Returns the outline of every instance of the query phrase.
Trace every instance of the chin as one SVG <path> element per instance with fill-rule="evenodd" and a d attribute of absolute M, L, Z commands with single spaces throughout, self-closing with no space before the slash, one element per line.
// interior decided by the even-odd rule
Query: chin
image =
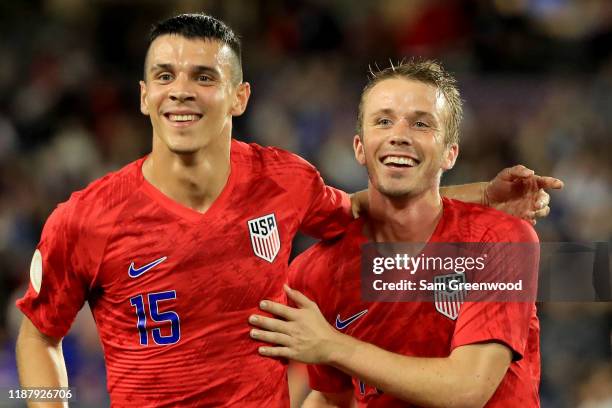
<path fill-rule="evenodd" d="M 388 197 L 395 198 L 405 198 L 409 197 L 413 195 L 413 191 L 411 189 L 401 188 L 385 188 L 383 187 L 378 190 L 384 195 Z"/>
<path fill-rule="evenodd" d="M 392 185 L 396 183 L 386 183 L 376 182 L 375 187 L 379 192 L 388 197 L 395 198 L 409 197 L 409 196 L 413 195 L 414 189 L 408 186 L 404 185 Z"/>
<path fill-rule="evenodd" d="M 195 153 L 201 150 L 205 147 L 205 142 L 204 144 L 202 140 L 198 141 L 190 137 L 185 137 L 181 138 L 177 138 L 173 140 L 172 139 L 168 140 L 167 145 L 169 151 L 176 154 L 190 154 Z"/>
<path fill-rule="evenodd" d="M 196 147 L 190 146 L 184 146 L 186 147 L 181 146 L 177 147 L 173 146 L 169 146 L 169 150 L 174 154 L 183 155 L 193 154 L 199 151 L 201 149 Z"/>

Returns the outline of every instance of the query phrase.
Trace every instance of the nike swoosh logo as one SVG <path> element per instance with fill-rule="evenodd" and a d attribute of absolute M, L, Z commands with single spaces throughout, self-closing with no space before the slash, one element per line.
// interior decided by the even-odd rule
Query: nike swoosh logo
<path fill-rule="evenodd" d="M 368 312 L 368 308 L 344 320 L 341 320 L 340 315 L 339 313 L 336 318 L 335 327 L 339 330 L 343 330 L 355 321 L 364 315 Z"/>
<path fill-rule="evenodd" d="M 134 262 L 131 263 L 129 267 L 128 274 L 131 278 L 136 278 L 140 276 L 156 266 L 163 262 L 168 258 L 166 257 L 162 257 L 150 263 L 139 268 L 135 268 Z"/>

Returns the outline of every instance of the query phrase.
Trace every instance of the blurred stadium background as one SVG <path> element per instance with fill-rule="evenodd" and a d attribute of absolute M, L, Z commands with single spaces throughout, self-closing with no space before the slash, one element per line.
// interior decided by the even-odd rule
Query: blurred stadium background
<path fill-rule="evenodd" d="M 457 75 L 465 102 L 460 158 L 455 169 L 445 176 L 444 184 L 490 179 L 503 167 L 523 162 L 540 173 L 564 179 L 566 190 L 552 194 L 552 214 L 536 227 L 542 241 L 609 241 L 612 237 L 612 147 L 612 0 L 494 0 L 266 1 L 205 1 L 35 0 L 0 2 L 0 387 L 18 385 L 13 347 L 21 315 L 13 305 L 28 283 L 29 263 L 45 219 L 56 205 L 94 179 L 149 152 L 151 135 L 148 119 L 139 113 L 138 94 L 147 35 L 151 23 L 174 13 L 204 11 L 227 21 L 243 37 L 245 78 L 252 84 L 253 94 L 247 113 L 235 122 L 235 137 L 297 152 L 316 164 L 328 182 L 352 192 L 365 186 L 365 174 L 353 159 L 351 144 L 360 90 L 365 83 L 368 64 L 388 65 L 389 61 L 417 55 L 436 58 Z M 540 304 L 543 367 L 541 391 L 542 407 L 612 407 L 611 304 Z M 90 313 L 83 311 L 63 344 L 72 386 L 78 387 L 79 406 L 103 406 L 107 403 L 103 357 Z M 300 238 L 295 247 L 301 250 L 310 242 Z"/>

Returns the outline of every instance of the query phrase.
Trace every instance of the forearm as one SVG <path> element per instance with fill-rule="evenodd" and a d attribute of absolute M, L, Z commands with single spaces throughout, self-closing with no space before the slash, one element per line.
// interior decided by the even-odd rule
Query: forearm
<path fill-rule="evenodd" d="M 350 408 L 352 405 L 352 390 L 342 394 L 327 394 L 314 390 L 307 396 L 301 407 L 302 408 Z"/>
<path fill-rule="evenodd" d="M 496 378 L 487 378 L 478 367 L 470 367 L 466 362 L 450 358 L 429 358 L 411 357 L 395 354 L 343 334 L 342 347 L 331 353 L 329 364 L 366 383 L 402 400 L 426 407 L 463 407 L 482 406 L 490 397 L 486 389 L 492 387 L 483 387 L 483 382 L 492 382 L 493 391 L 500 381 Z"/>
<path fill-rule="evenodd" d="M 20 383 L 22 387 L 47 387 L 56 388 L 68 386 L 67 374 L 61 345 L 61 341 L 46 338 L 39 333 L 35 332 L 31 329 L 32 324 L 25 318 L 16 343 L 16 357 Z M 29 403 L 29 407 L 64 407 L 68 405 L 64 403 L 47 403 L 43 404 Z"/>
<path fill-rule="evenodd" d="M 485 192 L 488 182 L 480 182 L 476 183 L 440 187 L 440 194 L 445 197 L 461 201 L 479 204 L 488 205 L 485 194 Z M 367 190 L 362 190 L 357 192 L 350 194 L 352 215 L 356 218 L 363 212 L 368 212 L 369 208 L 369 200 Z"/>
<path fill-rule="evenodd" d="M 442 196 L 461 201 L 473 203 L 486 205 L 485 194 L 485 190 L 489 182 L 479 182 L 469 184 L 440 187 L 440 192 Z"/>

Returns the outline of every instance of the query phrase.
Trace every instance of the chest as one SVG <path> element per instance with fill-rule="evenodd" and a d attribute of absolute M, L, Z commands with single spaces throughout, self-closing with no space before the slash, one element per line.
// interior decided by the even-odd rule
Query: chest
<path fill-rule="evenodd" d="M 170 213 L 166 209 L 153 205 L 138 211 L 125 210 L 112 226 L 101 263 L 95 277 L 95 286 L 107 299 L 120 301 L 143 291 L 150 293 L 173 290 L 182 295 L 188 303 L 201 302 L 205 299 L 236 297 L 254 304 L 268 293 L 274 293 L 286 279 L 287 264 L 291 249 L 291 242 L 298 225 L 296 214 L 280 200 L 269 199 L 255 207 L 233 206 L 217 211 L 212 217 L 205 214 L 198 220 L 187 220 Z"/>
<path fill-rule="evenodd" d="M 363 300 L 360 273 L 361 263 L 356 261 L 346 264 L 333 279 L 333 286 L 342 289 L 338 296 L 333 296 L 331 301 L 325 302 L 324 313 L 328 321 L 338 330 L 359 339 L 399 354 L 438 357 L 447 356 L 449 351 L 457 320 L 448 317 L 443 304 L 436 304 L 434 298 L 430 301 L 378 302 L 367 302 Z"/>

